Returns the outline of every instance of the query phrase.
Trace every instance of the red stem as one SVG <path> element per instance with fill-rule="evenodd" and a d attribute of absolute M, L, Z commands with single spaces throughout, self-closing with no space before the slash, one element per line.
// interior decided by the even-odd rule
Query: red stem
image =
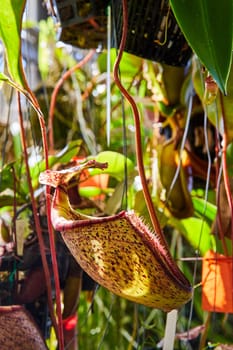
<path fill-rule="evenodd" d="M 25 162 L 27 177 L 33 212 L 40 250 L 43 268 L 44 269 L 48 300 L 49 308 L 51 317 L 57 336 L 59 344 L 59 349 L 62 350 L 64 349 L 63 331 L 62 324 L 62 318 L 60 298 L 60 289 L 56 255 L 53 233 L 50 216 L 50 203 L 47 195 L 47 205 L 48 227 L 50 243 L 51 254 L 52 264 L 54 275 L 56 295 L 57 312 L 58 320 L 58 325 L 54 312 L 52 296 L 51 278 L 45 252 L 45 247 L 38 215 L 37 214 L 37 208 L 32 185 L 28 160 L 26 140 L 25 131 L 24 131 L 20 97 L 19 91 L 17 95 L 18 97 L 19 121 L 21 130 L 23 151 L 24 153 Z M 36 99 L 33 94 L 30 94 L 32 104 L 37 111 L 39 118 L 41 129 L 45 155 L 46 169 L 49 167 L 48 162 L 48 149 L 46 139 L 46 132 L 43 115 L 40 111 L 39 106 Z M 46 194 L 50 193 L 50 190 L 48 186 L 46 186 Z"/>
<path fill-rule="evenodd" d="M 123 8 L 123 25 L 122 36 L 118 54 L 114 67 L 114 79 L 118 87 L 124 96 L 130 104 L 133 110 L 135 126 L 135 133 L 136 153 L 137 163 L 139 175 L 141 179 L 142 186 L 144 197 L 149 213 L 153 227 L 156 232 L 160 238 L 162 244 L 167 248 L 167 243 L 159 223 L 154 206 L 148 187 L 144 167 L 143 160 L 143 156 L 141 142 L 141 133 L 140 118 L 137 106 L 133 98 L 122 85 L 119 76 L 119 67 L 126 41 L 127 35 L 128 20 L 127 1 L 123 0 L 122 2 Z"/>
<path fill-rule="evenodd" d="M 229 256 L 228 249 L 226 244 L 225 237 L 223 230 L 222 220 L 220 212 L 218 212 L 217 215 L 217 223 L 218 227 L 219 235 L 222 245 L 223 251 L 225 256 Z M 219 208 L 220 204 L 220 192 L 218 187 L 216 190 L 216 194 L 217 208 Z"/>
<path fill-rule="evenodd" d="M 215 180 L 217 186 L 216 189 L 216 200 L 217 208 L 219 208 L 220 204 L 220 184 L 219 180 L 220 172 L 220 157 L 219 157 L 221 145 L 220 147 L 220 141 L 216 130 L 215 137 L 215 145 L 216 143 L 215 152 L 216 156 L 215 169 L 216 169 Z M 224 254 L 224 255 L 228 256 L 228 250 L 225 239 L 224 235 L 222 221 L 221 214 L 218 210 L 216 218 L 219 236 L 221 241 Z"/>
<path fill-rule="evenodd" d="M 16 179 L 15 170 L 13 166 L 12 166 L 13 180 L 14 195 L 13 204 L 13 219 L 14 217 L 12 224 L 12 229 L 13 239 L 15 243 L 16 250 L 17 252 L 17 247 L 16 230 L 16 216 L 17 208 L 16 191 L 17 191 L 16 184 Z"/>
<path fill-rule="evenodd" d="M 14 191 L 13 208 L 13 214 L 12 231 L 12 238 L 15 244 L 16 253 L 18 250 L 18 248 L 16 234 L 16 221 L 17 207 L 16 190 L 17 192 L 16 179 L 15 170 L 13 166 L 12 165 L 11 171 L 12 169 L 13 177 L 13 187 Z M 16 282 L 18 282 L 19 276 L 19 272 L 20 271 L 16 270 L 16 278 L 15 276 Z"/>
<path fill-rule="evenodd" d="M 222 147 L 222 151 L 223 171 L 223 176 L 225 187 L 228 202 L 231 212 L 231 233 L 232 247 L 232 251 L 233 249 L 233 201 L 231 191 L 229 176 L 227 168 L 227 147 L 228 141 L 227 143 L 226 124 L 226 119 L 222 93 L 220 93 L 220 103 L 223 121 L 224 131 L 223 136 Z"/>
<path fill-rule="evenodd" d="M 54 231 L 52 226 L 51 213 L 50 187 L 51 186 L 46 186 L 46 194 L 47 214 L 47 218 L 49 237 L 52 265 L 54 275 L 55 291 L 56 301 L 57 311 L 56 309 L 58 320 L 58 331 L 57 333 L 59 345 L 59 349 L 62 350 L 64 349 L 64 339 L 62 319 L 61 298 L 60 300 L 61 294 L 58 269 L 54 236 Z M 39 115 L 40 125 L 42 134 L 43 146 L 44 151 L 45 155 L 46 170 L 50 169 L 49 168 L 48 155 L 48 148 L 46 134 L 46 129 L 44 119 L 41 115 Z"/>
<path fill-rule="evenodd" d="M 90 50 L 88 54 L 79 62 L 74 66 L 67 70 L 58 81 L 53 91 L 51 98 L 49 113 L 48 127 L 49 131 L 49 143 L 50 151 L 54 151 L 54 142 L 53 129 L 53 125 L 54 113 L 57 95 L 59 91 L 65 80 L 69 78 L 76 70 L 80 68 L 85 64 L 92 58 L 96 51 L 97 50 Z"/>
<path fill-rule="evenodd" d="M 47 290 L 48 304 L 52 322 L 58 339 L 58 345 L 60 350 L 64 350 L 64 340 L 62 322 L 62 316 L 60 298 L 60 289 L 59 278 L 53 232 L 51 221 L 51 206 L 49 194 L 50 194 L 50 190 L 49 186 L 46 186 L 46 194 L 48 226 L 52 266 L 54 277 L 56 296 L 57 313 L 58 323 L 54 313 L 51 282 L 49 270 L 44 248 L 44 244 L 39 219 L 37 215 L 37 211 L 32 184 L 31 182 L 30 171 L 28 163 L 26 140 L 23 124 L 23 120 L 19 92 L 18 93 L 18 99 L 19 113 L 21 128 L 22 140 L 24 149 L 25 161 L 29 187 L 32 204 L 34 218 L 37 232 L 41 255 L 42 263 L 45 275 L 46 286 Z M 20 59 L 20 70 L 22 75 L 24 87 L 28 93 L 27 97 L 37 113 L 41 130 L 46 170 L 49 169 L 48 154 L 48 149 L 45 124 L 43 113 L 42 113 L 38 102 L 35 96 L 29 86 L 23 69 L 22 59 Z"/>
<path fill-rule="evenodd" d="M 222 151 L 223 171 L 223 175 L 225 187 L 227 198 L 231 213 L 231 244 L 232 250 L 231 255 L 233 251 L 233 201 L 231 191 L 229 176 L 227 168 L 227 147 L 228 143 L 226 129 L 226 118 L 224 106 L 223 97 L 222 93 L 220 91 L 220 103 L 223 121 L 224 132 L 223 135 L 223 139 L 222 143 L 223 143 Z M 231 300 L 233 303 L 233 286 L 231 292 L 232 293 Z M 232 285 L 233 278 L 233 274 L 231 274 L 231 283 Z M 231 258 L 232 264 L 233 262 L 233 254 Z"/>

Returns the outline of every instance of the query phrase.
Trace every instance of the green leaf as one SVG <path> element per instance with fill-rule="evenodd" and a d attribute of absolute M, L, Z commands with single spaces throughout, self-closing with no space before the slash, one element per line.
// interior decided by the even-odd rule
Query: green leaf
<path fill-rule="evenodd" d="M 212 221 L 215 219 L 217 211 L 217 206 L 209 202 L 207 202 L 202 198 L 192 196 L 192 200 L 194 208 L 195 211 L 202 216 L 203 214 L 205 217 L 205 218 L 211 221 Z"/>
<path fill-rule="evenodd" d="M 120 64 L 120 69 L 121 79 L 125 82 L 131 82 L 133 77 L 141 70 L 142 66 L 142 59 L 126 52 L 124 52 Z M 99 57 L 98 60 L 98 64 L 101 72 L 106 72 L 107 62 L 107 53 L 103 52 Z M 111 49 L 110 52 L 111 67 L 111 71 L 113 71 L 114 64 L 116 60 L 117 54 L 115 49 Z"/>
<path fill-rule="evenodd" d="M 184 229 L 184 231 L 183 232 L 187 240 L 191 243 L 194 248 L 199 250 L 202 256 L 205 252 L 211 248 L 211 242 L 210 226 L 202 219 L 200 219 L 192 217 L 187 219 L 182 220 L 182 225 Z"/>
<path fill-rule="evenodd" d="M 3 208 L 9 207 L 12 208 L 13 204 L 15 199 L 13 193 L 11 194 L 13 195 L 10 195 L 0 194 L 0 206 L 1 210 Z M 24 198 L 16 197 L 16 201 L 17 205 L 20 205 L 25 204 L 25 200 Z"/>
<path fill-rule="evenodd" d="M 132 161 L 121 154 L 116 152 L 110 151 L 105 151 L 101 152 L 96 156 L 93 158 L 98 162 L 106 162 L 108 163 L 108 167 L 104 172 L 115 178 L 119 181 L 123 180 L 125 176 L 125 167 L 127 167 L 128 176 L 131 171 L 133 171 L 134 167 L 134 165 Z M 90 169 L 91 174 L 98 174 L 103 172 L 102 170 L 96 169 Z"/>
<path fill-rule="evenodd" d="M 39 32 L 38 54 L 38 62 L 39 70 L 44 81 L 47 78 L 49 71 L 51 68 L 51 64 L 54 64 L 54 62 L 51 58 L 51 53 L 54 49 L 55 52 L 55 42 L 56 44 L 55 37 L 56 37 L 54 21 L 53 21 L 52 17 L 50 17 L 45 21 L 46 20 L 41 20 L 39 24 L 40 31 Z"/>
<path fill-rule="evenodd" d="M 187 240 L 195 250 L 199 250 L 201 255 L 203 256 L 204 255 L 206 251 L 210 249 L 212 245 L 212 241 L 210 232 L 211 230 L 209 225 L 202 219 L 201 219 L 194 217 L 190 217 L 190 218 L 179 220 L 172 218 L 169 220 L 172 226 L 179 230 L 181 233 Z"/>
<path fill-rule="evenodd" d="M 227 148 L 227 165 L 228 173 L 231 178 L 233 178 L 233 143 L 230 143 Z"/>
<path fill-rule="evenodd" d="M 10 79 L 3 73 L 0 72 L 0 79 L 1 81 L 10 83 Z"/>
<path fill-rule="evenodd" d="M 207 69 L 215 80 L 223 93 L 226 93 L 227 82 L 232 58 L 233 34 L 233 0 L 171 0 L 171 7 L 178 23 L 186 39 L 193 50 L 197 55 L 202 63 Z"/>
<path fill-rule="evenodd" d="M 53 167 L 56 164 L 65 164 L 69 162 L 75 156 L 76 156 L 79 151 L 82 141 L 78 140 L 73 140 L 75 141 L 72 141 L 63 148 L 58 154 L 49 156 L 49 167 Z M 38 185 L 38 180 L 40 172 L 44 171 L 46 169 L 46 165 L 44 160 L 41 161 L 43 162 L 36 163 L 36 165 L 32 167 L 31 165 L 30 170 L 32 181 L 33 186 L 35 189 Z"/>
<path fill-rule="evenodd" d="M 14 179 L 12 173 L 13 163 L 11 163 L 6 165 L 1 169 L 0 174 L 0 193 L 7 189 L 12 189 L 13 191 L 14 185 Z"/>
<path fill-rule="evenodd" d="M 92 186 L 88 186 L 86 187 L 80 187 L 79 190 L 79 194 L 84 197 L 88 198 L 100 195 L 102 192 L 102 190 L 98 187 Z"/>
<path fill-rule="evenodd" d="M 15 189 L 15 185 L 17 187 L 17 191 L 16 195 L 17 199 L 17 203 L 22 203 L 28 196 L 28 183 L 27 178 L 25 172 L 24 173 L 22 169 L 23 169 L 21 159 L 14 162 L 8 164 L 3 167 L 0 172 L 0 190 L 1 198 L 5 198 L 3 197 L 1 196 L 7 196 L 8 199 L 11 195 L 13 199 L 13 193 Z M 7 200 L 5 205 L 9 205 Z M 13 205 L 13 201 L 12 199 L 11 205 Z M 13 174 L 13 170 L 14 168 L 14 172 Z"/>
<path fill-rule="evenodd" d="M 58 163 L 62 163 L 64 164 L 69 162 L 73 157 L 77 155 L 80 149 L 82 142 L 81 140 L 75 140 L 70 142 L 59 152 L 59 153 L 54 156 L 49 156 L 49 163 L 50 167 L 51 167 Z M 45 168 L 45 162 L 44 164 L 44 170 Z"/>
<path fill-rule="evenodd" d="M 6 53 L 9 73 L 14 81 L 21 86 L 25 86 L 25 80 L 21 64 L 22 64 L 21 57 L 21 27 L 22 17 L 25 5 L 26 0 L 1 0 L 0 15 L 0 37 L 2 40 L 6 49 Z"/>

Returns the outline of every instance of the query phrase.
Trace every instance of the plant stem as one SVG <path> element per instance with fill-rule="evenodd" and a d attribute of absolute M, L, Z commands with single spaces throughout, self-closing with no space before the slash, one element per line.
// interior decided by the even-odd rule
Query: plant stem
<path fill-rule="evenodd" d="M 17 92 L 18 103 L 19 117 L 19 121 L 21 132 L 21 139 L 24 156 L 27 178 L 29 189 L 31 200 L 33 213 L 35 224 L 38 240 L 40 248 L 41 258 L 44 271 L 47 290 L 49 307 L 51 316 L 55 330 L 57 331 L 57 324 L 53 309 L 51 278 L 48 263 L 46 258 L 44 241 L 38 215 L 37 214 L 37 209 L 36 202 L 34 197 L 34 193 L 31 180 L 29 164 L 28 163 L 28 156 L 27 151 L 26 138 L 23 123 L 23 119 L 21 107 L 20 94 L 21 93 Z"/>
<path fill-rule="evenodd" d="M 233 250 L 233 201 L 231 191 L 229 176 L 227 166 L 227 145 L 228 143 L 226 131 L 226 119 L 222 93 L 220 91 L 220 103 L 223 121 L 224 131 L 223 135 L 222 148 L 222 152 L 223 172 L 223 176 L 225 187 L 227 198 L 231 213 L 231 230 L 232 248 L 232 252 Z"/>
<path fill-rule="evenodd" d="M 64 350 L 64 342 L 63 325 L 62 320 L 61 299 L 61 294 L 59 278 L 57 259 L 56 254 L 56 250 L 54 236 L 54 231 L 52 226 L 51 213 L 51 203 L 50 186 L 46 186 L 46 203 L 47 219 L 49 238 L 50 247 L 52 264 L 52 268 L 54 275 L 55 292 L 56 304 L 57 309 L 56 310 L 58 321 L 54 320 L 56 325 L 56 333 L 58 340 L 59 346 L 59 350 Z M 47 170 L 49 169 L 48 154 L 48 147 L 46 135 L 46 130 L 44 118 L 42 113 L 38 107 L 37 111 L 39 119 L 42 136 L 44 154 L 46 169 Z M 52 293 L 50 297 L 52 299 Z"/>
<path fill-rule="evenodd" d="M 211 312 L 207 312 L 206 319 L 204 323 L 204 331 L 202 333 L 199 346 L 199 350 L 201 350 L 205 349 L 205 347 L 208 331 L 211 319 L 212 312 L 211 314 Z"/>
<path fill-rule="evenodd" d="M 128 92 L 122 85 L 119 78 L 119 67 L 126 41 L 127 34 L 128 18 L 127 7 L 126 0 L 122 0 L 123 12 L 123 25 L 122 36 L 118 54 L 114 67 L 114 79 L 118 87 L 124 96 L 130 104 L 133 110 L 135 125 L 135 135 L 136 153 L 138 170 L 142 185 L 144 197 L 149 213 L 153 227 L 156 232 L 160 238 L 162 244 L 167 248 L 167 243 L 161 228 L 157 217 L 152 199 L 149 191 L 143 163 L 143 156 L 141 142 L 141 133 L 140 118 L 139 114 L 138 109 L 134 100 Z"/>

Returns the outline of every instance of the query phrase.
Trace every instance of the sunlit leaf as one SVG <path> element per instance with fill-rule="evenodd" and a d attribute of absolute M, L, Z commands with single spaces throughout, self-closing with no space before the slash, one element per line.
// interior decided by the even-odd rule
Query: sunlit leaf
<path fill-rule="evenodd" d="M 202 215 L 207 219 L 211 221 L 213 221 L 215 218 L 217 212 L 217 208 L 214 204 L 207 202 L 202 198 L 196 197 L 193 196 L 192 199 L 194 207 L 194 209 L 198 214 L 202 216 Z"/>
<path fill-rule="evenodd" d="M 10 81 L 9 77 L 8 77 L 3 73 L 0 72 L 0 80 L 4 82 L 9 82 Z"/>
<path fill-rule="evenodd" d="M 225 93 L 227 89 L 227 81 L 231 64 L 232 56 L 233 34 L 233 4 L 232 0 L 197 0 L 193 1 L 187 0 L 171 0 L 172 9 L 179 25 L 190 46 L 200 59 L 202 63 L 207 69 L 216 81 L 223 93 Z"/>
<path fill-rule="evenodd" d="M 51 53 L 51 52 L 55 51 L 55 27 L 53 19 L 49 17 L 46 22 L 45 20 L 40 21 L 39 26 L 40 30 L 39 34 L 38 53 L 38 67 L 40 71 L 42 79 L 42 81 L 46 79 L 52 64 L 54 64 L 54 60 L 52 60 Z"/>
<path fill-rule="evenodd" d="M 21 86 L 25 86 L 25 81 L 21 65 L 22 64 L 21 57 L 21 25 L 22 17 L 26 1 L 24 0 L 1 0 L 0 15 L 0 37 L 2 40 L 6 49 L 6 53 L 9 73 L 14 81 Z"/>
<path fill-rule="evenodd" d="M 115 178 L 119 181 L 123 180 L 125 176 L 125 172 L 127 169 L 128 174 L 133 171 L 134 167 L 133 163 L 130 159 L 119 153 L 111 151 L 103 151 L 98 154 L 94 159 L 98 162 L 107 162 L 108 164 L 108 168 L 104 171 Z M 97 169 L 93 169 L 92 174 L 95 174 L 101 172 Z"/>
<path fill-rule="evenodd" d="M 141 68 L 142 63 L 142 59 L 138 57 L 125 52 L 124 51 L 123 56 L 120 65 L 120 70 L 123 81 L 131 81 L 132 79 L 135 75 Z M 99 56 L 98 61 L 101 72 L 106 72 L 107 60 L 107 55 L 108 54 L 104 53 Z M 110 56 L 111 54 L 111 71 L 113 71 L 113 66 L 116 59 L 117 54 L 115 49 L 111 49 Z"/>
<path fill-rule="evenodd" d="M 212 240 L 211 239 L 211 230 L 209 225 L 202 219 L 192 217 L 186 219 L 180 220 L 171 219 L 171 225 L 178 229 L 191 245 L 194 249 L 199 251 L 201 255 L 205 255 L 204 254 L 208 249 L 210 249 Z"/>
<path fill-rule="evenodd" d="M 79 193 L 81 196 L 89 198 L 100 195 L 102 192 L 101 188 L 100 188 L 96 186 L 86 186 L 84 187 L 80 187 L 79 189 Z"/>

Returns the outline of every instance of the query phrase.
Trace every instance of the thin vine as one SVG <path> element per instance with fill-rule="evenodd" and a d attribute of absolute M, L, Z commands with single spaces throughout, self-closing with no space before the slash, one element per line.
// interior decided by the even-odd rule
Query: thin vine
<path fill-rule="evenodd" d="M 124 96 L 130 104 L 133 110 L 135 125 L 135 129 L 136 153 L 138 169 L 142 184 L 143 192 L 150 216 L 153 227 L 156 233 L 157 233 L 165 247 L 167 246 L 167 243 L 160 226 L 150 194 L 147 183 L 143 161 L 143 155 L 141 143 L 141 133 L 140 118 L 139 114 L 138 109 L 134 100 L 128 92 L 122 85 L 119 76 L 119 70 L 120 62 L 122 58 L 123 52 L 125 46 L 127 35 L 128 12 L 126 0 L 122 0 L 123 12 L 123 25 L 122 36 L 118 54 L 117 58 L 114 65 L 114 79 L 118 87 Z"/>
<path fill-rule="evenodd" d="M 34 193 L 31 180 L 29 164 L 28 163 L 28 158 L 25 132 L 23 124 L 23 119 L 21 107 L 20 93 L 18 91 L 17 96 L 18 100 L 19 120 L 19 124 L 20 124 L 22 144 L 25 162 L 26 171 L 29 189 L 31 199 L 33 214 L 35 222 L 35 225 L 39 243 L 42 262 L 43 268 L 45 274 L 45 278 L 47 290 L 49 308 L 51 316 L 52 321 L 57 334 L 59 334 L 57 323 L 53 309 L 51 278 L 48 263 L 46 258 L 44 241 L 43 240 L 42 232 L 37 211 L 36 202 L 34 197 Z"/>
<path fill-rule="evenodd" d="M 114 66 L 113 73 L 115 82 L 119 89 L 127 100 L 132 108 L 133 112 L 135 127 L 135 137 L 136 153 L 137 165 L 139 174 L 141 181 L 143 194 L 151 220 L 152 226 L 166 252 L 166 264 L 164 261 L 164 257 L 158 252 L 160 259 L 164 262 L 164 266 L 168 265 L 173 274 L 177 277 L 184 286 L 188 285 L 189 283 L 173 261 L 168 245 L 160 225 L 150 193 L 148 186 L 144 167 L 142 146 L 141 143 L 141 132 L 140 117 L 138 109 L 136 104 L 133 98 L 123 86 L 120 80 L 119 75 L 119 68 L 123 53 L 127 37 L 128 17 L 127 0 L 122 0 L 123 14 L 123 24 L 122 35 L 118 54 Z"/>
<path fill-rule="evenodd" d="M 227 198 L 231 213 L 231 216 L 233 216 L 233 201 L 230 184 L 229 176 L 227 166 L 227 147 L 228 143 L 226 131 L 226 119 L 222 93 L 220 93 L 220 103 L 222 116 L 224 129 L 222 144 L 222 152 L 223 172 L 223 176 L 225 187 Z M 231 219 L 231 231 L 232 245 L 232 249 L 233 247 L 233 219 Z"/>

